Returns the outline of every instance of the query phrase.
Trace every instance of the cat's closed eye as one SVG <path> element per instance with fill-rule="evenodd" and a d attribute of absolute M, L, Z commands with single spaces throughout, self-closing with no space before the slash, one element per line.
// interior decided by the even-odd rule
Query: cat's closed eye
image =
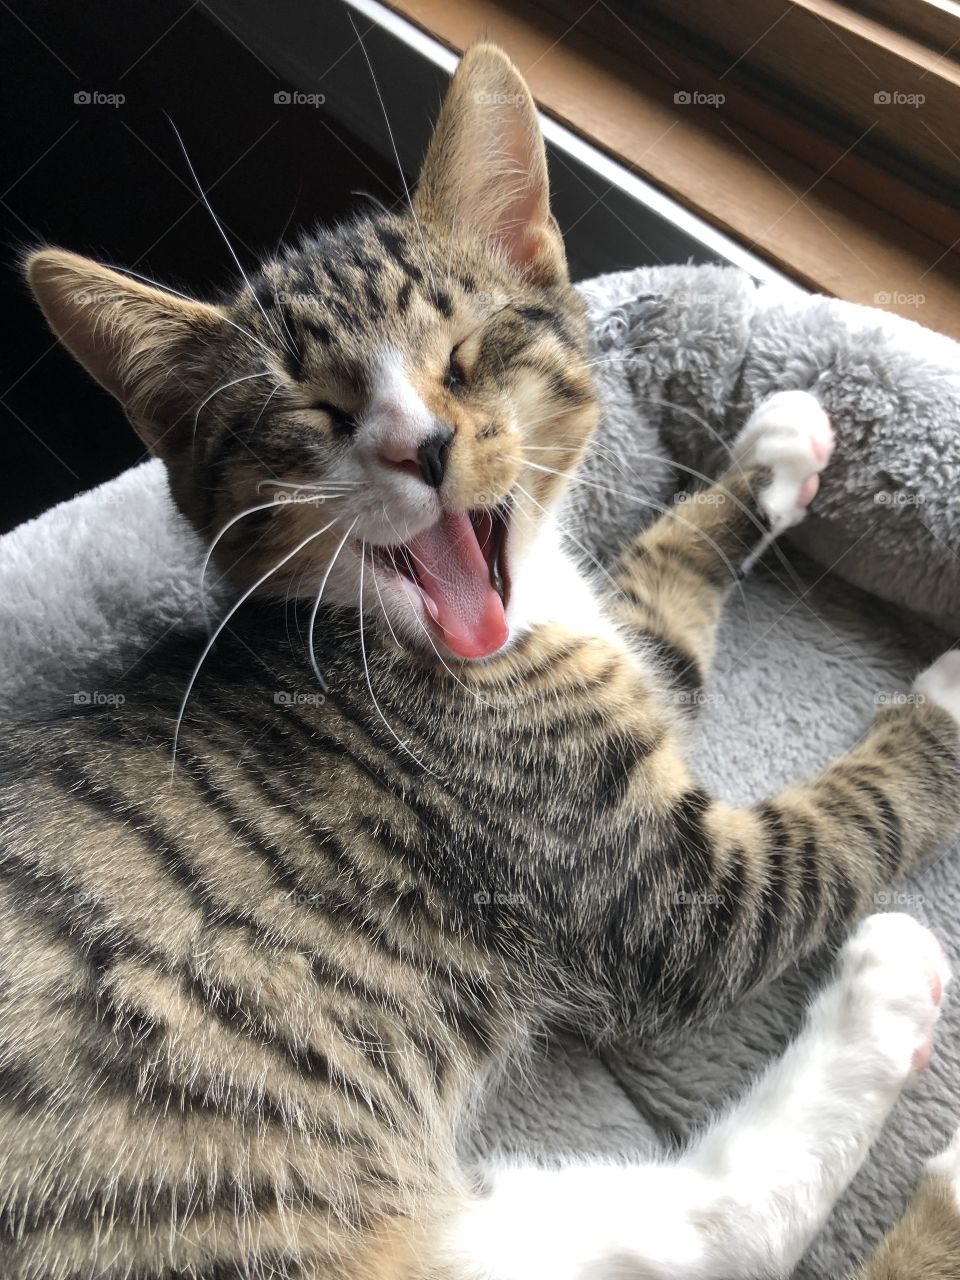
<path fill-rule="evenodd" d="M 330 419 L 335 432 L 338 436 L 347 437 L 352 436 L 356 431 L 358 424 L 356 416 L 348 411 L 329 402 L 323 401 L 315 401 L 310 408 L 327 414 Z"/>
<path fill-rule="evenodd" d="M 466 374 L 460 359 L 460 348 L 463 343 L 459 343 L 451 350 L 443 380 L 444 389 L 453 391 L 463 388 L 466 384 L 467 379 Z"/>

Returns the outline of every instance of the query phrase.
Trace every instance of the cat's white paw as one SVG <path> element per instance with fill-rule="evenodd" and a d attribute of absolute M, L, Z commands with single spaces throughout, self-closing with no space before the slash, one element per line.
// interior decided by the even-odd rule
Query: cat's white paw
<path fill-rule="evenodd" d="M 949 713 L 960 722 L 960 650 L 952 650 L 945 653 L 915 679 L 914 690 Z"/>
<path fill-rule="evenodd" d="M 867 1040 L 875 1056 L 901 1080 L 924 1068 L 932 1057 L 934 1027 L 939 1016 L 942 997 L 951 976 L 949 963 L 936 936 L 910 916 L 898 913 L 875 914 L 865 919 L 844 947 L 839 982 L 847 1036 L 856 1041 Z"/>
<path fill-rule="evenodd" d="M 802 520 L 819 487 L 819 474 L 827 464 L 834 449 L 835 438 L 828 416 L 814 396 L 800 389 L 776 393 L 761 403 L 750 416 L 734 445 L 733 460 L 738 467 L 765 466 L 772 471 L 772 481 L 759 497 L 760 504 L 769 520 L 773 534 L 778 534 Z"/>
<path fill-rule="evenodd" d="M 926 1167 L 927 1175 L 945 1179 L 952 1187 L 957 1204 L 960 1209 L 960 1128 L 955 1133 L 949 1146 L 942 1152 L 928 1161 Z"/>

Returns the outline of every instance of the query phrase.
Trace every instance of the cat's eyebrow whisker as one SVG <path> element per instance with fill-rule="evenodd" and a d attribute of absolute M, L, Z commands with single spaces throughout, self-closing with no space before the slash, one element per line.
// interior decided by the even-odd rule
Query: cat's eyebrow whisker
<path fill-rule="evenodd" d="M 266 397 L 252 425 L 252 431 L 255 431 L 274 396 L 281 389 L 283 384 L 278 382 L 270 391 Z"/>
<path fill-rule="evenodd" d="M 189 171 L 202 201 L 224 242 L 245 284 L 262 315 L 268 327 L 286 351 L 292 355 L 296 354 L 286 343 L 266 312 L 250 282 L 223 226 L 214 211 L 206 194 L 201 185 L 182 138 L 172 118 L 168 113 L 167 117 L 179 144 Z"/>
<path fill-rule="evenodd" d="M 273 296 L 275 307 L 285 334 L 288 340 L 287 350 L 297 351 L 297 346 L 296 341 L 291 333 L 288 325 L 284 308 L 277 305 L 277 294 L 275 289 Z"/>
<path fill-rule="evenodd" d="M 273 375 L 268 369 L 253 373 L 246 374 L 220 385 L 210 392 L 199 404 L 194 415 L 192 438 L 192 448 L 196 448 L 196 440 L 200 413 L 218 394 L 232 387 L 248 381 Z"/>
<path fill-rule="evenodd" d="M 353 521 L 343 535 L 325 571 L 316 597 L 314 601 L 309 619 L 307 641 L 309 658 L 313 671 L 325 695 L 329 690 L 325 679 L 318 666 L 314 649 L 314 635 L 315 625 L 323 595 L 328 580 L 335 564 L 348 540 L 360 517 L 358 516 Z"/>
<path fill-rule="evenodd" d="M 170 780 L 172 784 L 175 772 L 176 754 L 182 722 L 189 698 L 203 665 L 217 640 L 235 614 L 251 595 L 286 564 L 332 526 L 335 521 L 310 534 L 250 586 L 231 607 L 208 640 L 189 678 L 179 709 L 174 728 L 171 756 Z"/>
<path fill-rule="evenodd" d="M 367 66 L 384 120 L 408 208 L 417 230 L 424 254 L 424 264 L 434 286 L 436 289 L 436 283 L 426 250 L 426 244 L 420 222 L 416 212 L 408 184 L 404 173 L 392 128 L 381 91 L 365 43 L 358 30 L 352 14 L 348 13 L 348 17 Z"/>
<path fill-rule="evenodd" d="M 366 540 L 361 540 L 359 587 L 359 625 L 360 645 L 366 683 L 374 706 L 380 719 L 402 750 L 432 777 L 438 776 L 428 766 L 413 753 L 405 742 L 401 740 L 387 720 L 373 690 L 366 648 L 363 621 L 363 603 L 364 569 L 366 554 Z"/>
<path fill-rule="evenodd" d="M 163 292 L 169 293 L 186 301 L 191 302 L 196 301 L 188 295 L 131 268 L 125 266 L 112 268 L 122 274 L 128 275 L 151 285 Z M 262 349 L 268 355 L 273 357 L 276 353 L 250 330 L 230 319 L 222 314 L 221 319 L 232 328 L 249 339 Z"/>

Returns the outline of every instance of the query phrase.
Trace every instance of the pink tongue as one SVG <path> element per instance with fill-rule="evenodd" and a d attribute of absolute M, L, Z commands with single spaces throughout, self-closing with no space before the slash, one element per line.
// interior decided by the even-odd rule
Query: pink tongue
<path fill-rule="evenodd" d="M 508 629 L 501 598 L 491 584 L 489 568 L 469 516 L 446 514 L 434 525 L 419 535 L 408 544 L 417 578 L 433 621 L 446 645 L 455 653 L 466 658 L 484 657 L 497 651 L 507 641 Z"/>

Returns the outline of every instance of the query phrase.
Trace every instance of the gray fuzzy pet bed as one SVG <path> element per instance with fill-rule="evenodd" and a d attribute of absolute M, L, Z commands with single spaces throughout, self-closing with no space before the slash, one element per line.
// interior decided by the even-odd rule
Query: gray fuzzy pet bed
<path fill-rule="evenodd" d="M 906 321 L 841 302 L 762 287 L 730 267 L 641 268 L 583 285 L 593 319 L 597 375 L 606 407 L 596 446 L 568 501 L 566 523 L 584 551 L 602 562 L 698 476 L 721 471 L 726 446 L 758 399 L 780 388 L 809 388 L 831 413 L 839 444 L 811 516 L 730 600 L 696 738 L 696 761 L 704 781 L 729 802 L 750 802 L 814 771 L 857 742 L 880 700 L 906 692 L 915 673 L 957 639 L 960 617 L 960 346 Z M 166 631 L 202 622 L 198 588 L 201 548 L 172 508 L 161 464 L 152 461 L 0 538 L 0 711 L 24 719 L 42 707 L 109 694 L 109 679 L 135 666 Z M 576 1153 L 635 1155 L 678 1142 L 741 1088 L 794 1032 L 815 972 L 795 973 L 706 1028 L 679 1039 L 592 1056 L 573 1039 L 556 1039 L 524 1081 L 509 1084 L 489 1106 L 475 1150 L 521 1150 L 551 1157 Z M 944 1015 L 935 1062 L 897 1108 L 871 1157 L 796 1275 L 809 1278 L 839 1276 L 874 1244 L 903 1208 L 925 1160 L 960 1122 L 960 1001 L 955 994 Z M 960 967 L 960 844 L 946 850 L 879 905 L 908 911 L 935 927 L 955 966 Z"/>

